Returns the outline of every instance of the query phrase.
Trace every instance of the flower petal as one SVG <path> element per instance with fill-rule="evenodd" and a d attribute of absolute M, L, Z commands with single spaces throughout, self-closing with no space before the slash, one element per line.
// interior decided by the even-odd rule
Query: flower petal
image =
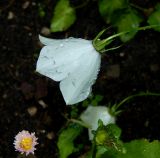
<path fill-rule="evenodd" d="M 79 57 L 79 62 L 77 67 L 76 68 L 72 73 L 68 75 L 68 77 L 61 81 L 60 85 L 60 89 L 64 98 L 65 102 L 69 105 L 77 103 L 87 98 L 90 93 L 91 89 L 91 87 L 96 79 L 97 77 L 98 72 L 100 68 L 100 64 L 101 60 L 100 56 L 92 46 L 89 50 L 85 50 L 86 53 L 82 55 L 80 59 Z"/>
<path fill-rule="evenodd" d="M 56 81 L 60 81 L 64 79 L 65 78 L 77 68 L 80 57 L 87 52 L 84 52 L 88 50 L 92 47 L 91 41 L 86 40 L 82 39 L 76 39 L 72 38 L 61 40 L 57 40 L 45 38 L 40 36 L 40 40 L 45 44 L 48 44 L 48 46 L 46 46 L 42 49 L 38 60 L 37 63 L 36 71 Z"/>
<path fill-rule="evenodd" d="M 35 133 L 29 133 L 28 131 L 22 130 L 24 131 L 19 132 L 15 137 L 14 143 L 13 143 L 16 150 L 17 151 L 21 152 L 21 154 L 25 153 L 27 155 L 31 153 L 35 154 L 34 153 L 35 149 L 36 150 L 35 146 L 38 144 L 37 141 L 38 138 L 36 138 Z"/>
<path fill-rule="evenodd" d="M 78 46 L 83 44 L 84 46 L 85 44 L 88 45 L 88 43 L 92 42 L 91 41 L 79 38 L 75 38 L 71 37 L 64 39 L 52 39 L 44 37 L 40 35 L 39 34 L 39 39 L 42 44 L 46 45 L 50 45 L 56 47 L 62 44 L 67 43 L 68 46 L 75 47 L 77 48 L 76 44 L 77 46 L 78 44 Z"/>
<path fill-rule="evenodd" d="M 109 114 L 108 109 L 107 107 L 103 106 L 99 106 L 95 107 L 91 106 L 87 106 L 89 107 L 82 113 L 80 117 L 82 121 L 90 127 L 88 130 L 89 134 L 89 139 L 92 140 L 93 138 L 92 130 L 96 130 L 98 127 L 98 120 L 101 119 L 104 125 L 106 125 L 110 123 L 115 123 L 115 117 L 113 117 L 113 116 Z"/>

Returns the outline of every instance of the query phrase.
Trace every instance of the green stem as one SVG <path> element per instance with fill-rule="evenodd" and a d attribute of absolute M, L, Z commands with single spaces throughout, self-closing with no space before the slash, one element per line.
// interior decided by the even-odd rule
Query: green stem
<path fill-rule="evenodd" d="M 107 38 L 102 42 L 106 42 L 120 36 L 134 31 L 137 31 L 149 29 L 156 27 L 160 27 L 160 25 L 150 25 L 152 26 L 147 26 L 136 28 L 138 29 L 134 29 L 127 31 L 118 33 Z"/>
<path fill-rule="evenodd" d="M 144 96 L 160 96 L 160 93 L 156 93 L 148 92 L 144 93 L 146 92 L 140 92 L 142 93 L 132 95 L 127 97 L 128 98 L 123 99 L 120 103 L 116 105 L 116 110 L 115 108 L 116 112 L 118 108 L 123 104 L 129 100 L 135 97 Z"/>
<path fill-rule="evenodd" d="M 79 9 L 84 7 L 88 4 L 90 0 L 87 0 L 78 6 L 74 7 L 74 9 Z"/>
<path fill-rule="evenodd" d="M 76 123 L 86 128 L 90 128 L 88 125 L 83 122 L 79 120 L 74 119 L 70 119 L 68 120 L 74 123 Z"/>
<path fill-rule="evenodd" d="M 144 8 L 141 7 L 135 4 L 131 3 L 130 2 L 130 6 L 131 6 L 139 10 L 144 12 L 148 12 L 148 9 Z"/>
<path fill-rule="evenodd" d="M 95 142 L 93 142 L 92 147 L 92 158 L 96 158 L 96 146 Z"/>
<path fill-rule="evenodd" d="M 94 48 L 99 52 L 104 52 L 106 46 L 113 42 L 114 39 L 120 36 L 131 32 L 143 30 L 149 29 L 157 27 L 160 27 L 160 25 L 149 25 L 151 26 L 147 26 L 141 27 L 127 31 L 121 32 L 108 37 L 108 38 L 101 40 L 100 41 L 100 37 L 107 29 L 102 30 L 98 35 L 94 38 L 93 43 Z"/>

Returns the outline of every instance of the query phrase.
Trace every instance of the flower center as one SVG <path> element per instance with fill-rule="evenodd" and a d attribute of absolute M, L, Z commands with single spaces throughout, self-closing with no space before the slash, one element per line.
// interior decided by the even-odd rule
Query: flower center
<path fill-rule="evenodd" d="M 32 138 L 23 138 L 20 143 L 20 147 L 24 150 L 30 150 L 32 147 Z"/>

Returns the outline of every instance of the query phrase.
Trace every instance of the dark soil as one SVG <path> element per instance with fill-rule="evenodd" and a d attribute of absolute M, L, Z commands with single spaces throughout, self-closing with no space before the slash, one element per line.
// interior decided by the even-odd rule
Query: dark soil
<path fill-rule="evenodd" d="M 58 157 L 56 143 L 58 132 L 65 123 L 64 115 L 71 109 L 64 102 L 57 83 L 35 72 L 35 68 L 41 45 L 38 39 L 38 34 L 47 35 L 53 38 L 64 38 L 70 36 L 91 39 L 106 25 L 100 17 L 96 6 L 96 2 L 92 2 L 89 6 L 77 10 L 77 21 L 67 32 L 51 34 L 44 30 L 49 27 L 50 21 L 55 3 L 55 1 L 48 0 L 44 1 L 8 0 L 4 2 L 0 2 L 0 44 L 1 48 L 0 57 L 0 92 L 1 96 L 0 103 L 0 158 L 8 158 L 17 157 L 18 153 L 14 151 L 13 145 L 14 137 L 20 130 L 28 130 L 37 134 L 39 144 L 35 155 L 39 158 L 53 158 Z M 93 93 L 104 95 L 103 104 L 118 102 L 128 96 L 142 91 L 159 92 L 160 88 L 160 33 L 148 30 L 143 32 L 139 32 L 134 39 L 118 50 L 104 55 L 102 62 L 101 71 L 96 83 L 93 88 Z M 156 139 L 160 139 L 160 97 L 138 97 L 123 106 L 123 113 L 117 119 L 117 123 L 122 129 L 122 140 L 127 141 L 139 138 L 146 138 L 151 140 Z M 146 0 L 145 3 L 138 2 L 143 7 L 152 7 L 156 2 L 150 2 Z M 46 14 L 43 18 L 39 16 L 40 3 L 44 8 Z"/>

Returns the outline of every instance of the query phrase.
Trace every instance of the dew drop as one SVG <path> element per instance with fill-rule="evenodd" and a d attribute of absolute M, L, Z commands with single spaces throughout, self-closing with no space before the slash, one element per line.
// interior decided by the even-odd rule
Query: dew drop
<path fill-rule="evenodd" d="M 72 84 L 75 88 L 76 86 L 75 81 L 72 81 Z"/>
<path fill-rule="evenodd" d="M 72 81 L 72 84 L 75 88 L 76 86 L 76 81 L 75 77 Z"/>
<path fill-rule="evenodd" d="M 61 74 L 62 72 L 56 69 L 56 71 L 55 69 L 56 73 Z"/>
<path fill-rule="evenodd" d="M 54 59 L 53 62 L 54 66 L 56 63 L 56 61 Z"/>
<path fill-rule="evenodd" d="M 61 47 L 63 47 L 65 45 L 61 43 L 60 46 Z"/>
<path fill-rule="evenodd" d="M 43 56 L 43 58 L 48 59 L 48 57 L 47 56 Z"/>

